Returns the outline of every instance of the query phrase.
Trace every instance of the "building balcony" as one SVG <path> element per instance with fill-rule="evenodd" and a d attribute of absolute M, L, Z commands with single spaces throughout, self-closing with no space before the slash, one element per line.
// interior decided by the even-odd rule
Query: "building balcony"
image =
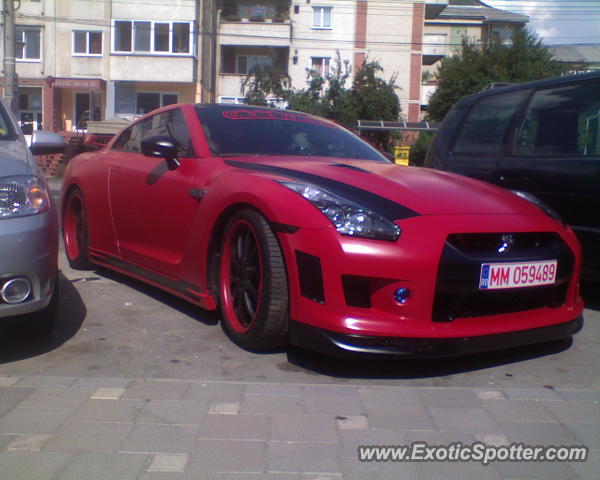
<path fill-rule="evenodd" d="M 235 0 L 223 0 L 221 6 L 221 22 L 241 22 L 266 23 L 284 23 L 289 21 L 290 0 L 262 0 L 256 3 L 252 3 L 252 0 L 245 0 L 243 4 Z"/>
<path fill-rule="evenodd" d="M 282 22 L 252 22 L 248 21 L 222 22 L 219 29 L 219 40 L 221 45 L 232 45 L 247 46 L 258 45 L 274 47 L 289 47 L 291 42 L 291 24 L 289 20 Z"/>

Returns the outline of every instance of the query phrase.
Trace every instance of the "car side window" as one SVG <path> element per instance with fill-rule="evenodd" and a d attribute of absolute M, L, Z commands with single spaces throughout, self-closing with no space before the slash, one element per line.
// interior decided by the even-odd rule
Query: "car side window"
<path fill-rule="evenodd" d="M 457 153 L 472 154 L 496 154 L 502 151 L 506 135 L 511 122 L 521 102 L 529 91 L 519 91 L 510 93 L 487 96 L 480 99 L 473 105 L 469 112 L 458 137 L 453 150 Z"/>
<path fill-rule="evenodd" d="M 126 129 L 117 140 L 113 146 L 113 150 L 119 150 L 134 153 L 140 153 L 140 141 L 141 137 L 140 132 L 140 128 L 141 124 L 138 123 Z"/>
<path fill-rule="evenodd" d="M 180 109 L 176 109 L 172 110 L 169 110 L 170 116 L 169 125 L 171 137 L 176 141 L 178 149 L 178 155 L 181 157 L 190 157 L 195 156 L 189 132 L 183 113 Z"/>
<path fill-rule="evenodd" d="M 189 157 L 194 156 L 194 151 L 192 147 L 191 140 L 183 113 L 179 108 L 158 113 L 142 121 L 134 126 L 129 138 L 123 142 L 123 151 L 139 153 L 141 150 L 140 146 L 142 140 L 148 138 L 156 136 L 166 136 L 172 138 L 177 145 L 179 157 Z M 121 137 L 115 145 L 119 144 Z"/>
<path fill-rule="evenodd" d="M 514 149 L 514 155 L 557 156 L 565 155 L 574 156 L 600 156 L 600 97 L 598 93 L 600 89 L 600 82 L 589 82 L 581 84 L 558 88 L 542 90 L 535 92 L 526 116 L 517 134 Z"/>

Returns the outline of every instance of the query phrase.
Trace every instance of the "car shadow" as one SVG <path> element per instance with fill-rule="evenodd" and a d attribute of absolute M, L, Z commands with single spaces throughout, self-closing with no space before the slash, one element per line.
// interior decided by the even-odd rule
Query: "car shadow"
<path fill-rule="evenodd" d="M 101 276 L 115 282 L 133 289 L 156 300 L 173 309 L 206 325 L 217 325 L 219 322 L 219 312 L 205 310 L 193 304 L 170 293 L 127 275 L 102 267 L 98 267 L 95 272 Z"/>
<path fill-rule="evenodd" d="M 516 348 L 456 357 L 432 359 L 414 359 L 398 357 L 359 357 L 337 358 L 319 354 L 298 348 L 289 348 L 287 355 L 287 359 L 290 364 L 314 373 L 339 378 L 366 379 L 414 379 L 436 377 L 440 377 L 506 365 L 555 354 L 568 349 L 574 341 L 570 339 L 560 340 Z"/>
<path fill-rule="evenodd" d="M 0 323 L 0 363 L 7 363 L 37 356 L 53 351 L 71 339 L 80 329 L 87 314 L 87 310 L 77 290 L 67 278 L 60 272 L 59 277 L 60 295 L 59 300 L 58 315 L 55 326 L 51 333 L 43 336 L 33 336 L 19 317 L 2 319 Z"/>

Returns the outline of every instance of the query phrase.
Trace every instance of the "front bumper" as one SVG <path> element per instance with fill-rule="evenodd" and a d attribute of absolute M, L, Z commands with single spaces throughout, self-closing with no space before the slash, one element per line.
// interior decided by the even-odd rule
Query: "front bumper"
<path fill-rule="evenodd" d="M 0 285 L 13 278 L 20 277 L 28 278 L 32 286 L 32 291 L 27 300 L 18 304 L 7 304 L 0 299 L 0 318 L 9 317 L 31 313 L 45 308 L 50 302 L 54 289 L 57 270 L 58 246 L 58 227 L 56 215 L 54 209 L 41 214 L 18 218 L 6 219 L 0 219 Z"/>
<path fill-rule="evenodd" d="M 291 343 L 329 351 L 325 345 L 340 347 L 347 352 L 371 351 L 385 354 L 388 347 L 393 354 L 414 354 L 423 356 L 454 355 L 542 341 L 568 336 L 581 327 L 562 327 L 583 314 L 583 304 L 578 288 L 581 260 L 580 248 L 573 233 L 546 216 L 506 215 L 472 215 L 412 217 L 399 223 L 403 232 L 397 242 L 386 242 L 343 237 L 330 229 L 300 229 L 295 233 L 279 233 L 289 275 L 290 303 L 290 318 L 299 323 L 291 328 L 305 333 L 291 335 Z M 479 274 L 482 263 L 507 262 L 524 262 L 557 258 L 559 267 L 555 286 L 479 291 Z M 479 252 L 479 246 L 469 244 L 460 252 L 450 247 L 449 238 L 458 233 L 476 237 L 514 232 L 516 244 L 510 254 L 501 257 L 493 243 L 492 254 Z M 398 289 L 409 289 L 411 293 L 406 302 L 398 302 L 394 296 Z M 543 332 L 558 331 L 538 340 L 534 336 L 515 332 Z"/>
<path fill-rule="evenodd" d="M 520 331 L 472 337 L 448 338 L 414 338 L 365 336 L 348 334 L 324 330 L 294 321 L 290 322 L 289 330 L 290 334 L 290 343 L 295 346 L 306 348 L 325 354 L 338 357 L 363 355 L 367 356 L 376 355 L 418 358 L 450 357 L 503 349 L 513 348 L 567 338 L 581 330 L 584 322 L 583 316 L 579 316 L 574 320 L 561 324 Z"/>

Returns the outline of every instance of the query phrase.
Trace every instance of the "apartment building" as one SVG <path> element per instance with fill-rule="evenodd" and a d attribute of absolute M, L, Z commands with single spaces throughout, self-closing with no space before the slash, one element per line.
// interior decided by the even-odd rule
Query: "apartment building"
<path fill-rule="evenodd" d="M 222 0 L 218 5 L 219 12 L 217 41 L 219 48 L 216 88 L 217 102 L 239 102 L 243 100 L 242 82 L 253 65 L 264 63 L 276 63 L 290 76 L 293 89 L 306 88 L 307 72 L 314 71 L 325 77 L 338 62 L 349 65 L 355 72 L 365 59 L 378 61 L 383 67 L 386 80 L 395 79 L 403 111 L 409 119 L 418 120 L 420 106 L 421 52 L 425 2 L 410 0 L 288 0 L 254 1 L 255 7 L 250 0 Z"/>
<path fill-rule="evenodd" d="M 276 63 L 290 76 L 293 88 L 305 88 L 308 70 L 325 76 L 340 60 L 356 71 L 365 59 L 378 61 L 383 68 L 386 80 L 395 79 L 404 119 L 417 122 L 429 85 L 422 83 L 422 72 L 434 70 L 439 59 L 451 53 L 463 36 L 485 39 L 498 35 L 508 39 L 510 30 L 528 21 L 526 17 L 490 8 L 475 0 L 173 0 L 166 2 L 155 0 L 19 0 L 15 5 L 18 116 L 25 130 L 43 128 L 59 131 L 72 131 L 84 128 L 87 120 L 104 120 L 116 117 L 131 119 L 158 107 L 177 102 L 242 102 L 244 94 L 242 83 L 253 66 L 265 63 Z"/>
<path fill-rule="evenodd" d="M 173 0 L 169 2 L 130 0 L 123 1 L 77 0 L 20 0 L 14 16 L 16 39 L 15 45 L 18 80 L 18 116 L 25 131 L 42 128 L 59 131 L 71 131 L 84 127 L 87 120 L 107 119 L 115 116 L 130 118 L 171 103 L 196 101 L 198 89 L 198 37 L 197 33 L 199 2 L 192 0 Z"/>
<path fill-rule="evenodd" d="M 481 42 L 498 41 L 509 44 L 515 31 L 524 27 L 528 20 L 527 16 L 513 13 L 488 6 L 484 3 L 477 0 L 449 0 L 445 3 L 427 4 L 424 23 L 423 42 L 423 82 L 421 86 L 421 105 L 428 105 L 428 99 L 437 87 L 432 79 L 442 59 L 459 51 L 464 38 L 472 42 Z"/>

